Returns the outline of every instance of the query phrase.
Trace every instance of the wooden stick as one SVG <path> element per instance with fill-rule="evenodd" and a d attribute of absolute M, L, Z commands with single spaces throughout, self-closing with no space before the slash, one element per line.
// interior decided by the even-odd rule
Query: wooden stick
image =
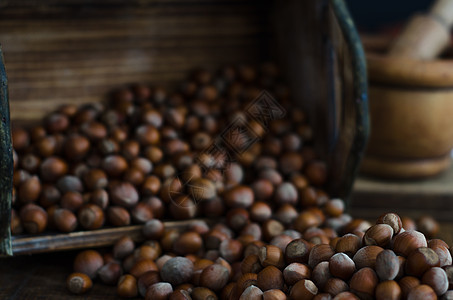
<path fill-rule="evenodd" d="M 11 141 L 10 120 L 8 90 L 7 78 L 3 60 L 3 56 L 1 46 L 0 47 L 0 255 L 12 255 L 10 226 L 11 216 L 12 184 L 13 168 L 12 143 Z"/>
<path fill-rule="evenodd" d="M 126 235 L 130 237 L 136 242 L 144 240 L 142 233 L 142 229 L 143 225 L 137 225 L 133 226 L 129 226 L 96 230 L 76 232 L 65 234 L 61 234 L 26 237 L 12 237 L 12 251 L 14 255 L 32 254 L 50 252 L 87 248 L 92 248 L 110 246 L 114 244 L 119 238 Z M 164 222 L 165 228 L 183 230 L 196 222 L 203 221 L 209 224 L 213 220 L 197 219 L 193 220 Z"/>

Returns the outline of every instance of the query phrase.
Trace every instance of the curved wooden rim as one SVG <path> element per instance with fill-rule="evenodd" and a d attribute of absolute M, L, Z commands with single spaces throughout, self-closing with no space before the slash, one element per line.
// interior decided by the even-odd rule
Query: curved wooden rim
<path fill-rule="evenodd" d="M 433 88 L 438 88 L 453 87 L 453 60 L 439 60 L 427 61 L 389 57 L 382 54 L 373 53 L 367 53 L 368 74 L 371 82 L 377 82 L 403 86 L 413 86 Z"/>

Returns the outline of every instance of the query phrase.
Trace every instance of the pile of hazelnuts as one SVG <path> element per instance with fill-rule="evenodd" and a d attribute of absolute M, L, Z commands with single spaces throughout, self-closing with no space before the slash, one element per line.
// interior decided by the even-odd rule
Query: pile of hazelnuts
<path fill-rule="evenodd" d="M 130 237 L 124 237 L 117 241 L 112 250 L 103 253 L 93 250 L 86 250 L 77 255 L 74 262 L 74 272 L 67 278 L 67 287 L 72 293 L 80 294 L 89 291 L 95 278 L 107 285 L 116 285 L 118 296 L 128 298 L 141 296 L 147 299 L 224 299 L 262 299 L 412 299 L 453 299 L 453 265 L 449 246 L 440 239 L 427 240 L 424 234 L 415 230 L 405 230 L 399 215 L 392 213 L 386 213 L 380 217 L 374 226 L 363 220 L 352 221 L 344 230 L 351 232 L 340 236 L 328 228 L 309 227 L 302 233 L 296 229 L 267 230 L 263 223 L 251 231 L 251 222 L 237 230 L 231 229 L 234 218 L 211 226 L 202 221 L 195 222 L 183 231 L 165 229 L 165 225 L 157 219 L 147 222 L 142 230 L 147 241 L 138 246 Z"/>
<path fill-rule="evenodd" d="M 448 246 L 439 240 L 427 241 L 422 233 L 415 231 L 414 221 L 392 214 L 384 215 L 376 226 L 344 213 L 344 202 L 340 199 L 332 199 L 324 189 L 327 179 L 327 165 L 318 157 L 313 145 L 313 133 L 303 111 L 291 105 L 289 89 L 280 82 L 278 71 L 271 63 L 255 68 L 245 66 L 224 68 L 214 75 L 204 70 L 195 71 L 173 94 L 162 88 L 138 84 L 113 91 L 106 102 L 79 106 L 65 105 L 46 116 L 41 124 L 28 129 L 14 127 L 12 132 L 14 151 L 13 205 L 11 226 L 13 234 L 37 234 L 47 231 L 67 232 L 142 223 L 145 243 L 139 244 L 128 237 L 121 238 L 110 251 L 85 250 L 76 256 L 73 272 L 67 279 L 68 290 L 77 294 L 88 292 L 94 280 L 117 286 L 118 296 L 152 299 L 341 299 L 369 298 L 390 299 L 388 295 L 412 299 L 441 295 L 448 298 L 449 293 L 424 277 L 428 273 L 450 281 L 451 256 Z M 244 118 L 257 137 L 247 150 L 227 161 L 206 151 L 239 117 Z M 250 104 L 264 90 L 268 91 L 288 111 L 285 118 L 271 119 L 265 127 L 245 113 Z M 165 228 L 165 220 L 192 220 L 205 217 L 216 222 L 193 221 L 183 230 Z M 438 231 L 438 224 L 430 217 L 419 219 L 419 229 L 432 236 Z M 412 269 L 411 255 L 417 251 L 431 260 L 415 273 Z M 399 243 L 410 245 L 403 251 Z"/>

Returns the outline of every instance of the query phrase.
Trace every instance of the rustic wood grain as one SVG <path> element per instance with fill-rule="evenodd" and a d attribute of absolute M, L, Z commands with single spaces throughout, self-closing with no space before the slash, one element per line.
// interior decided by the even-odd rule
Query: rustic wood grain
<path fill-rule="evenodd" d="M 145 239 L 142 233 L 142 229 L 143 225 L 136 225 L 114 228 L 110 228 L 88 231 L 74 232 L 66 234 L 51 234 L 35 236 L 12 237 L 12 244 L 13 254 L 18 255 L 42 253 L 87 248 L 93 248 L 110 246 L 123 236 L 129 236 L 135 241 L 141 241 Z M 177 229 L 183 231 L 192 224 L 201 220 L 200 218 L 195 220 L 179 221 L 172 221 L 164 222 L 166 229 Z M 202 220 L 210 224 L 213 220 Z"/>
<path fill-rule="evenodd" d="M 453 166 L 446 171 L 438 176 L 423 180 L 387 180 L 361 176 L 358 177 L 355 183 L 352 196 L 350 211 L 352 215 L 357 217 L 374 219 L 384 212 L 394 211 L 400 214 L 415 218 L 425 214 L 431 215 L 440 221 L 448 222 L 452 222 L 453 210 Z"/>
<path fill-rule="evenodd" d="M 223 65 L 244 63 L 253 64 L 269 58 L 269 38 L 267 22 L 269 11 L 268 2 L 253 1 L 129 1 L 125 4 L 121 1 L 74 1 L 30 1 L 6 2 L 0 11 L 0 42 L 4 44 L 6 66 L 10 81 L 11 115 L 15 121 L 40 119 L 43 115 L 63 103 L 82 103 L 98 101 L 112 88 L 135 82 L 141 82 L 172 87 L 185 78 L 188 71 L 201 67 L 214 70 Z"/>
<path fill-rule="evenodd" d="M 10 230 L 11 214 L 12 188 L 13 165 L 11 133 L 10 128 L 10 117 L 8 91 L 8 83 L 5 69 L 3 61 L 3 52 L 0 44 L 0 255 L 12 255 L 11 244 L 11 234 Z"/>

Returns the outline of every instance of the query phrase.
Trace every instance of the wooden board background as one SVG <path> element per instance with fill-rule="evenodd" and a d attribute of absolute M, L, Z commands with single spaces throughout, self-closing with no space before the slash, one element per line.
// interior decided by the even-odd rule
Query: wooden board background
<path fill-rule="evenodd" d="M 151 83 L 155 85 L 173 85 L 186 77 L 188 71 L 202 67 L 214 70 L 225 64 L 257 63 L 269 57 L 268 28 L 269 6 L 266 1 L 235 0 L 211 1 L 202 0 L 174 1 L 155 0 L 151 1 L 97 1 L 93 4 L 89 1 L 5 1 L 0 9 L 0 39 L 5 55 L 5 63 L 9 79 L 12 120 L 34 120 L 63 103 L 82 103 L 100 100 L 106 92 L 121 85 L 137 82 Z"/>

